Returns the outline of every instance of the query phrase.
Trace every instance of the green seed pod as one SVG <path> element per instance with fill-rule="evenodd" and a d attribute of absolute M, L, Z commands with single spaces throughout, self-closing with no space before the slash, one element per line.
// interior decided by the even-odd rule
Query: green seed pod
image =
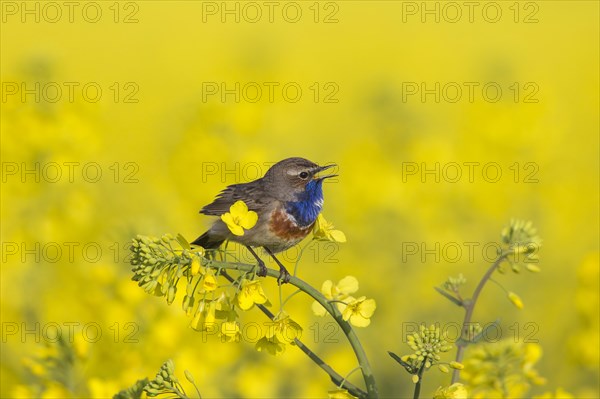
<path fill-rule="evenodd" d="M 186 371 L 185 369 L 184 374 L 186 378 L 190 383 L 195 384 L 195 381 L 192 374 L 187 369 Z"/>
<path fill-rule="evenodd" d="M 174 374 L 174 364 L 172 360 L 170 359 L 165 362 L 165 364 L 167 369 L 170 375 Z"/>
<path fill-rule="evenodd" d="M 170 306 L 173 302 L 175 298 L 176 291 L 176 287 L 174 286 L 172 286 L 168 288 L 167 302 Z"/>

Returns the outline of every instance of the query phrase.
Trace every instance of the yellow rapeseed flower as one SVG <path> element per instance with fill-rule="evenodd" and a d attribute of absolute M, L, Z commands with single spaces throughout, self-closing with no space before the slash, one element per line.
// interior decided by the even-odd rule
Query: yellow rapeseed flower
<path fill-rule="evenodd" d="M 47 371 L 43 365 L 31 358 L 27 357 L 26 357 L 22 359 L 22 363 L 29 372 L 36 376 L 44 376 L 47 372 Z"/>
<path fill-rule="evenodd" d="M 33 388 L 27 386 L 22 384 L 18 385 L 17 385 L 12 389 L 11 396 L 11 397 L 16 398 L 34 398 L 36 395 Z"/>
<path fill-rule="evenodd" d="M 352 395 L 345 389 L 335 389 L 337 390 L 332 390 L 328 392 L 328 399 L 356 399 L 356 397 Z"/>
<path fill-rule="evenodd" d="M 286 347 L 285 343 L 279 341 L 275 338 L 270 339 L 265 336 L 258 340 L 255 347 L 257 351 L 262 352 L 266 352 L 271 355 L 277 356 L 285 352 Z"/>
<path fill-rule="evenodd" d="M 470 396 L 474 398 L 486 398 L 505 397 L 510 398 L 525 397 L 532 384 L 537 385 L 544 383 L 545 379 L 538 375 L 535 366 L 542 354 L 540 344 L 525 344 L 521 342 L 516 342 L 512 339 L 506 339 L 501 341 L 481 343 L 469 346 L 465 356 L 464 369 L 461 373 L 461 378 L 469 390 Z"/>
<path fill-rule="evenodd" d="M 222 323 L 221 328 L 221 333 L 220 335 L 225 342 L 238 342 L 240 338 L 240 329 L 238 321 L 229 321 Z"/>
<path fill-rule="evenodd" d="M 556 392 L 547 392 L 541 395 L 535 396 L 534 395 L 533 399 L 574 399 L 574 396 L 568 392 L 561 388 L 557 388 Z"/>
<path fill-rule="evenodd" d="M 347 298 L 358 290 L 359 286 L 358 280 L 352 276 L 346 276 L 335 285 L 331 280 L 326 280 L 323 284 L 321 290 L 322 294 L 330 301 L 335 300 L 343 300 Z M 318 316 L 324 316 L 327 312 L 325 308 L 322 305 L 315 301 L 312 305 L 313 313 Z M 341 311 L 343 304 L 339 304 L 338 307 Z"/>
<path fill-rule="evenodd" d="M 273 321 L 273 323 L 269 327 L 265 336 L 270 340 L 276 338 L 280 342 L 289 344 L 293 342 L 295 338 L 300 338 L 302 333 L 302 329 L 300 325 L 291 319 L 288 315 L 284 313 L 280 313 Z"/>
<path fill-rule="evenodd" d="M 439 387 L 435 393 L 433 399 L 467 399 L 468 395 L 467 389 L 463 384 L 459 383 L 455 383 L 445 388 Z"/>
<path fill-rule="evenodd" d="M 194 318 L 191 323 L 192 328 L 197 331 L 206 331 L 215 327 L 216 317 L 215 318 L 216 305 L 216 301 L 211 301 L 207 303 L 206 301 L 201 301 L 199 306 Z"/>
<path fill-rule="evenodd" d="M 208 272 L 203 276 L 202 281 L 202 289 L 207 292 L 211 292 L 217 289 L 218 285 L 216 277 L 213 272 Z"/>
<path fill-rule="evenodd" d="M 364 296 L 362 296 L 357 299 L 349 296 L 347 304 L 341 304 L 343 309 L 342 312 L 342 316 L 345 321 L 349 320 L 351 324 L 357 327 L 367 327 L 370 323 L 370 317 L 373 315 L 376 308 L 376 303 L 374 299 L 368 299 Z"/>
<path fill-rule="evenodd" d="M 246 204 L 242 201 L 236 201 L 230 208 L 229 212 L 222 214 L 221 219 L 227 226 L 234 235 L 240 236 L 244 236 L 244 230 L 248 230 L 255 226 L 258 220 L 258 216 L 256 212 L 249 210 Z"/>
<path fill-rule="evenodd" d="M 73 349 L 75 354 L 81 359 L 87 358 L 90 346 L 90 342 L 86 338 L 84 334 L 76 334 L 73 340 Z"/>
<path fill-rule="evenodd" d="M 240 285 L 239 291 L 236 296 L 236 302 L 240 309 L 245 310 L 249 309 L 255 304 L 262 304 L 266 303 L 268 299 L 264 293 L 261 284 L 259 280 L 251 280 L 243 279 Z"/>
<path fill-rule="evenodd" d="M 317 240 L 329 241 L 333 242 L 342 243 L 346 243 L 346 236 L 342 231 L 333 229 L 333 224 L 329 222 L 320 214 L 319 214 L 313 228 L 313 238 Z"/>
<path fill-rule="evenodd" d="M 229 320 L 233 320 L 237 318 L 237 315 L 235 311 L 233 302 L 233 298 L 231 298 L 223 292 L 222 292 L 220 296 L 215 300 L 216 304 L 216 317 L 219 319 Z"/>
<path fill-rule="evenodd" d="M 54 399 L 65 398 L 71 396 L 69 390 L 64 386 L 60 383 L 52 381 L 48 383 L 45 387 L 45 389 L 41 395 L 39 399 Z"/>
<path fill-rule="evenodd" d="M 193 276 L 198 275 L 201 269 L 201 264 L 199 259 L 197 256 L 193 256 L 192 259 L 192 261 L 190 265 L 190 271 L 192 275 Z"/>

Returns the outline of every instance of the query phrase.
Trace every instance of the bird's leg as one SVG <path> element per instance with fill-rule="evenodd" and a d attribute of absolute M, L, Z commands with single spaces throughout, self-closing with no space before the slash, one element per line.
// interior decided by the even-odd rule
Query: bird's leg
<path fill-rule="evenodd" d="M 269 248 L 265 247 L 263 247 L 268 254 L 273 258 L 279 267 L 280 269 L 280 274 L 277 280 L 279 285 L 283 283 L 288 283 L 290 280 L 290 275 L 286 268 L 283 265 Z"/>
<path fill-rule="evenodd" d="M 265 277 L 267 274 L 267 268 L 265 264 L 262 260 L 250 246 L 246 246 L 250 253 L 254 256 L 258 263 L 258 267 L 259 269 L 257 273 L 258 277 Z"/>

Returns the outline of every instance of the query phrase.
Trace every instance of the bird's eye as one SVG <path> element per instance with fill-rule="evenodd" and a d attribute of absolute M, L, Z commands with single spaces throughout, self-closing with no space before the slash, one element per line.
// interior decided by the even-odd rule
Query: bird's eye
<path fill-rule="evenodd" d="M 308 178 L 309 174 L 308 172 L 304 171 L 300 173 L 299 176 L 303 180 Z"/>

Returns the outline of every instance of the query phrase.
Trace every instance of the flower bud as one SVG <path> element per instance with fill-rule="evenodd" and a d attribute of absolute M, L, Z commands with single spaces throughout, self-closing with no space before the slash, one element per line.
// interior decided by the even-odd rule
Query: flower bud
<path fill-rule="evenodd" d="M 460 370 L 464 369 L 464 365 L 461 363 L 455 361 L 451 361 L 453 362 L 450 362 L 450 367 L 454 369 Z"/>
<path fill-rule="evenodd" d="M 193 377 L 193 376 L 189 370 L 184 370 L 184 374 L 186 378 L 190 383 L 195 385 L 195 381 Z"/>
<path fill-rule="evenodd" d="M 524 306 L 524 305 L 521 299 L 517 294 L 513 292 L 509 292 L 508 295 L 509 300 L 514 304 L 514 306 L 518 308 L 518 309 L 522 309 Z"/>
<path fill-rule="evenodd" d="M 526 264 L 525 266 L 528 271 L 532 272 L 537 273 L 541 271 L 540 267 L 534 264 Z"/>
<path fill-rule="evenodd" d="M 197 256 L 193 256 L 192 261 L 190 267 L 190 271 L 193 277 L 199 273 L 200 269 L 200 262 Z"/>
<path fill-rule="evenodd" d="M 167 302 L 169 305 L 172 304 L 175 298 L 176 291 L 176 287 L 175 286 L 171 286 L 170 288 L 169 286 L 167 297 Z"/>

